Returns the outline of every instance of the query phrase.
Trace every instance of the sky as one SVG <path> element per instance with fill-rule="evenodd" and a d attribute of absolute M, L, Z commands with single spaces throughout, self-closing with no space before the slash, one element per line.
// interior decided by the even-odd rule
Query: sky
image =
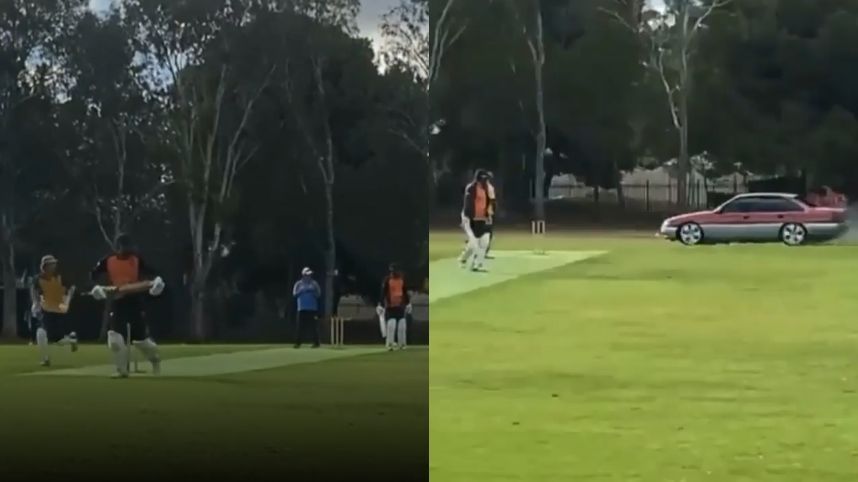
<path fill-rule="evenodd" d="M 381 22 L 381 16 L 398 3 L 398 0 L 362 0 L 362 8 L 357 20 L 362 36 L 372 39 L 375 47 L 378 48 L 380 39 L 380 33 L 379 26 Z M 90 0 L 90 4 L 93 9 L 100 10 L 107 8 L 111 3 L 112 0 Z"/>

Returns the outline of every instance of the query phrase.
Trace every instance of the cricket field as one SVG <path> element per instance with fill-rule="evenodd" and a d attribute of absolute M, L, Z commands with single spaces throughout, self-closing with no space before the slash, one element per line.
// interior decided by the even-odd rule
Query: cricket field
<path fill-rule="evenodd" d="M 430 294 L 432 306 L 430 368 L 430 471 L 433 482 L 568 481 L 852 482 L 858 479 L 858 246 L 826 245 L 789 248 L 779 244 L 685 247 L 646 235 L 584 234 L 551 234 L 544 242 L 545 256 L 535 256 L 529 234 L 498 233 L 488 274 L 461 271 L 455 260 L 462 246 L 461 233 L 432 233 Z"/>
<path fill-rule="evenodd" d="M 105 345 L 82 345 L 78 353 L 54 346 L 52 368 L 40 368 L 35 346 L 0 346 L 0 480 L 108 480 L 115 481 L 160 480 L 370 480 L 424 480 L 428 465 L 428 351 L 424 346 L 388 354 L 382 346 L 309 349 L 267 345 L 163 346 L 163 375 L 134 374 L 128 379 L 111 379 L 110 355 Z M 150 365 L 141 361 L 139 369 L 150 371 Z"/>

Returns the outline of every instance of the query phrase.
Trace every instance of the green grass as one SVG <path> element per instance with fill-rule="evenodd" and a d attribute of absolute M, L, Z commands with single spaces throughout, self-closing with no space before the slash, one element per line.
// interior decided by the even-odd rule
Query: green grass
<path fill-rule="evenodd" d="M 432 481 L 688 481 L 763 482 L 854 481 L 858 462 L 858 247 L 833 245 L 790 248 L 775 244 L 686 247 L 651 238 L 553 235 L 545 242 L 548 249 L 607 250 L 609 254 L 433 303 L 430 366 L 430 461 Z M 433 261 L 455 256 L 461 247 L 461 234 L 440 232 L 429 239 Z M 494 249 L 528 249 L 530 237 L 500 232 Z"/>
<path fill-rule="evenodd" d="M 346 473 L 356 477 L 378 473 L 379 446 L 384 447 L 390 459 L 384 475 L 406 481 L 427 468 L 427 419 L 428 351 L 424 349 L 366 355 L 227 376 L 115 380 L 104 377 L 24 377 L 19 374 L 38 370 L 35 346 L 1 346 L 0 355 L 0 475 L 3 480 L 39 480 L 72 475 L 98 480 L 106 479 L 113 469 L 125 480 L 226 476 L 250 480 L 296 477 L 333 478 Z M 110 363 L 109 351 L 102 345 L 85 345 L 75 354 L 56 348 L 52 370 Z M 259 346 L 165 346 L 164 359 L 267 347 Z"/>

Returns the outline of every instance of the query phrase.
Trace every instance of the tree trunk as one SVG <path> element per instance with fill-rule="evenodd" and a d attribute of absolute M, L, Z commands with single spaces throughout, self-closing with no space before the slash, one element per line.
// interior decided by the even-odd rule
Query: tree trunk
<path fill-rule="evenodd" d="M 327 321 L 333 316 L 334 294 L 334 288 L 336 273 L 336 250 L 334 225 L 333 187 L 330 183 L 326 183 L 325 187 L 326 207 L 326 218 L 327 248 L 325 254 L 325 266 L 324 301 L 324 320 Z"/>
<path fill-rule="evenodd" d="M 3 318 L 2 337 L 8 339 L 13 339 L 17 338 L 17 283 L 14 259 L 15 255 L 14 245 L 9 241 L 5 247 L 3 255 L 2 266 L 2 274 L 4 290 L 3 297 Z"/>
<path fill-rule="evenodd" d="M 191 336 L 194 341 L 200 342 L 204 341 L 207 335 L 205 304 L 205 288 L 200 286 L 206 284 L 197 279 L 198 275 L 195 274 L 191 286 L 191 304 L 190 308 L 191 328 Z"/>
<path fill-rule="evenodd" d="M 536 138 L 535 183 L 535 192 L 534 219 L 540 221 L 545 221 L 545 199 L 543 188 L 545 181 L 544 155 L 546 147 L 546 129 L 544 111 L 543 67 L 545 59 L 543 39 L 543 27 L 540 3 L 535 0 L 536 14 L 536 28 L 532 48 L 534 64 L 535 100 L 537 114 L 538 128 Z"/>
<path fill-rule="evenodd" d="M 690 162 L 688 148 L 688 134 L 686 121 L 684 120 L 679 130 L 680 142 L 680 149 L 677 166 L 677 205 L 682 208 L 688 207 L 688 189 L 689 167 Z"/>

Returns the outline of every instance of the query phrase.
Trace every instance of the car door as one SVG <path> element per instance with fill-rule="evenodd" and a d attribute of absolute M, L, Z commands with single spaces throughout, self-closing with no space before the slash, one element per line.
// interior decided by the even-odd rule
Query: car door
<path fill-rule="evenodd" d="M 756 238 L 762 240 L 775 240 L 779 239 L 781 229 L 784 224 L 797 221 L 797 214 L 804 212 L 804 208 L 793 200 L 781 197 L 763 199 L 759 204 L 758 212 L 753 213 L 752 216 L 757 227 L 755 234 Z"/>
<path fill-rule="evenodd" d="M 754 210 L 755 198 L 739 198 L 727 203 L 718 211 L 716 219 L 704 228 L 706 239 L 722 241 L 740 241 L 753 239 L 754 233 L 750 213 Z"/>

